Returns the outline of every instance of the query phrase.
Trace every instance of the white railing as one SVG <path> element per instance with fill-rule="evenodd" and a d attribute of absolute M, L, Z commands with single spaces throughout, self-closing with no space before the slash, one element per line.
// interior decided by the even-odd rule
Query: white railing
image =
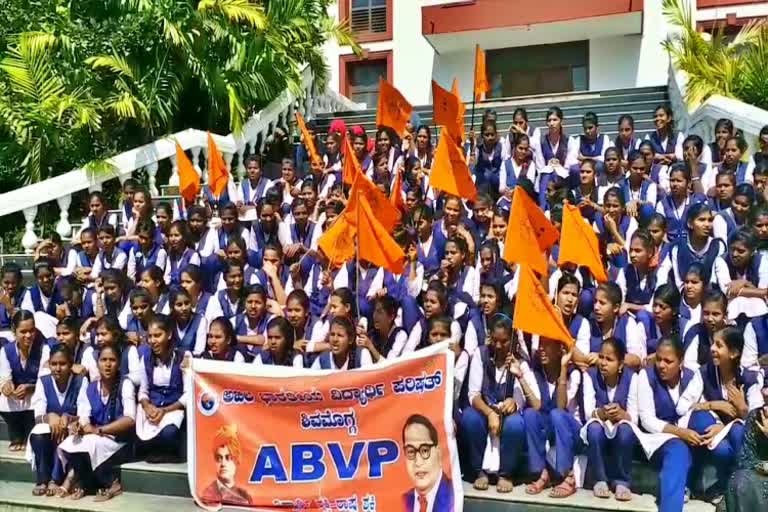
<path fill-rule="evenodd" d="M 756 107 L 732 98 L 719 95 L 712 96 L 699 105 L 689 105 L 685 100 L 688 80 L 685 72 L 675 69 L 671 66 L 669 72 L 668 90 L 670 103 L 674 114 L 676 127 L 687 134 L 695 134 L 700 136 L 706 141 L 713 140 L 715 124 L 719 118 L 726 118 L 732 120 L 736 128 L 741 130 L 752 152 L 758 147 L 757 142 L 760 130 L 768 124 L 768 111 Z"/>
<path fill-rule="evenodd" d="M 313 110 L 314 114 L 325 113 L 355 111 L 364 110 L 369 107 L 365 104 L 355 103 L 346 97 L 332 90 L 328 89 L 323 93 L 316 96 L 313 100 Z"/>
<path fill-rule="evenodd" d="M 104 182 L 117 178 L 122 183 L 132 175 L 135 170 L 146 169 L 150 193 L 154 196 L 158 195 L 157 175 L 160 162 L 168 158 L 172 169 L 169 185 L 178 186 L 178 172 L 175 153 L 175 141 L 190 154 L 192 162 L 203 182 L 207 184 L 207 135 L 204 131 L 189 129 L 168 136 L 146 145 L 122 153 L 107 160 L 112 166 L 113 172 L 92 173 L 84 169 L 76 169 L 65 174 L 0 195 L 0 217 L 22 211 L 26 222 L 22 245 L 27 253 L 31 253 L 38 242 L 38 237 L 35 231 L 35 220 L 39 209 L 55 202 L 60 210 L 56 231 L 64 238 L 70 238 L 72 231 L 68 212 L 73 194 L 85 190 L 100 190 Z M 279 126 L 287 128 L 294 123 L 294 113 L 298 111 L 308 118 L 312 118 L 316 112 L 333 112 L 358 108 L 357 104 L 335 93 L 326 92 L 313 97 L 313 77 L 308 67 L 303 70 L 302 95 L 298 96 L 286 90 L 262 110 L 253 115 L 239 134 L 232 134 L 224 136 L 213 134 L 214 140 L 222 153 L 229 169 L 231 179 L 241 180 L 245 174 L 243 162 L 245 155 L 253 153 L 262 153 L 274 129 Z M 233 173 L 232 164 L 237 155 L 237 165 Z"/>

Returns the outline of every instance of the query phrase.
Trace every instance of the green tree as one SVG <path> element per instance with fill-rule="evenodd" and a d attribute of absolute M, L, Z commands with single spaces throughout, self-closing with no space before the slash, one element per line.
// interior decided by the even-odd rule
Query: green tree
<path fill-rule="evenodd" d="M 324 85 L 327 74 L 320 47 L 330 38 L 359 50 L 347 25 L 337 23 L 326 14 L 331 0 L 59 0 L 17 0 L 0 12 L 0 191 L 54 175 L 150 141 L 161 135 L 190 127 L 220 132 L 239 131 L 252 113 L 264 107 L 284 89 L 301 92 L 303 66 L 310 66 L 317 84 Z"/>

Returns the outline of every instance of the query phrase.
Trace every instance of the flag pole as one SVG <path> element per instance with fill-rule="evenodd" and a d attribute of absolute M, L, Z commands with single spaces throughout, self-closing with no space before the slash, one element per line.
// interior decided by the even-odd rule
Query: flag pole
<path fill-rule="evenodd" d="M 475 108 L 476 104 L 476 99 L 477 77 L 477 51 L 478 45 L 476 45 L 475 55 L 474 62 L 473 83 L 472 100 L 471 127 L 470 131 L 474 131 Z M 474 141 L 471 142 L 474 143 Z"/>
<path fill-rule="evenodd" d="M 355 290 L 356 308 L 359 322 L 360 318 L 360 305 L 359 286 L 361 274 L 360 269 L 360 238 L 359 234 L 360 228 L 360 203 L 359 190 L 357 190 L 358 196 L 356 207 L 356 215 L 357 235 L 355 238 L 355 256 L 356 260 L 355 271 Z"/>

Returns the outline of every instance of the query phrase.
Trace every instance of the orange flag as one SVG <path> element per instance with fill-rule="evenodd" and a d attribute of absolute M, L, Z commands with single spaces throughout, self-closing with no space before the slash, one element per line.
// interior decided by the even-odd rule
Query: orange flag
<path fill-rule="evenodd" d="M 356 210 L 359 199 L 364 198 L 375 212 L 378 220 L 381 224 L 388 232 L 392 232 L 399 221 L 401 217 L 401 212 L 391 203 L 389 198 L 380 190 L 376 186 L 365 174 L 359 173 L 354 183 L 350 192 L 349 201 L 345 210 L 347 213 Z M 353 217 L 349 222 L 356 223 L 356 221 Z"/>
<path fill-rule="evenodd" d="M 311 161 L 315 161 L 320 160 L 320 157 L 316 147 L 315 148 L 314 139 L 310 135 L 306 127 L 305 121 L 301 113 L 297 112 L 295 114 L 298 126 L 303 137 L 303 143 L 306 148 L 311 160 Z"/>
<path fill-rule="evenodd" d="M 396 88 L 381 78 L 379 84 L 379 96 L 378 100 L 376 126 L 385 126 L 393 129 L 398 135 L 402 135 L 405 131 L 405 127 L 407 122 L 410 118 L 413 111 L 413 107 Z"/>
<path fill-rule="evenodd" d="M 455 77 L 452 84 L 451 92 L 459 101 L 459 107 L 457 120 L 457 124 L 459 129 L 462 143 L 465 141 L 466 137 L 465 132 L 464 121 L 464 117 L 466 109 L 465 104 L 461 101 L 461 97 L 459 92 L 458 83 L 457 79 Z"/>
<path fill-rule="evenodd" d="M 602 282 L 609 281 L 601 258 L 597 236 L 591 226 L 585 222 L 577 207 L 569 204 L 564 204 L 558 264 L 570 263 L 587 267 L 598 281 Z"/>
<path fill-rule="evenodd" d="M 472 180 L 468 166 L 461 151 L 450 137 L 440 136 L 434 158 L 430 178 L 430 185 L 434 188 L 470 200 L 475 200 L 477 196 L 477 190 Z"/>
<path fill-rule="evenodd" d="M 348 137 L 345 137 L 345 151 L 343 159 L 342 178 L 344 183 L 349 185 L 353 184 L 358 174 L 363 174 L 359 163 L 355 155 Z"/>
<path fill-rule="evenodd" d="M 187 204 L 193 204 L 201 189 L 200 177 L 194 168 L 191 162 L 180 145 L 176 141 L 176 161 L 178 169 L 179 181 L 179 191 Z"/>
<path fill-rule="evenodd" d="M 541 275 L 547 274 L 547 258 L 545 251 L 551 248 L 558 239 L 559 234 L 538 206 L 522 188 L 518 186 L 514 192 L 507 232 L 504 244 L 504 252 L 503 257 L 507 262 L 530 266 L 534 270 Z"/>
<path fill-rule="evenodd" d="M 209 169 L 208 176 L 209 186 L 211 191 L 215 197 L 221 197 L 222 193 L 226 190 L 229 178 L 229 174 L 224 160 L 221 153 L 218 149 L 212 136 L 208 132 L 208 165 Z"/>
<path fill-rule="evenodd" d="M 391 204 L 401 212 L 405 211 L 405 205 L 402 192 L 402 174 L 404 171 L 400 170 L 396 170 L 395 177 L 390 194 L 390 200 Z"/>
<path fill-rule="evenodd" d="M 513 328 L 561 342 L 568 347 L 572 346 L 574 341 L 568 329 L 563 322 L 562 315 L 556 310 L 543 286 L 531 268 L 521 264 L 518 268 L 520 274 L 519 285 L 515 302 Z"/>
<path fill-rule="evenodd" d="M 465 108 L 458 95 L 444 89 L 433 80 L 432 82 L 433 104 L 433 116 L 434 124 L 443 126 L 455 137 L 459 137 L 464 133 L 463 122 L 463 113 Z"/>
<path fill-rule="evenodd" d="M 355 255 L 355 240 L 356 229 L 354 225 L 350 223 L 346 215 L 343 212 L 323 234 L 318 241 L 318 246 L 329 260 L 331 268 L 337 268 L 347 261 L 354 259 Z"/>
<path fill-rule="evenodd" d="M 476 101 L 482 100 L 484 94 L 490 91 L 490 86 L 487 78 L 486 63 L 486 56 L 484 50 L 481 49 L 479 45 L 476 45 L 475 60 L 474 92 Z"/>
<path fill-rule="evenodd" d="M 377 266 L 391 271 L 396 274 L 402 274 L 404 269 L 405 255 L 404 251 L 395 241 L 379 220 L 372 207 L 365 197 L 361 197 L 356 205 L 359 210 L 359 223 L 357 231 L 359 243 L 359 257 Z M 344 214 L 350 217 L 358 214 L 354 211 L 350 211 Z"/>

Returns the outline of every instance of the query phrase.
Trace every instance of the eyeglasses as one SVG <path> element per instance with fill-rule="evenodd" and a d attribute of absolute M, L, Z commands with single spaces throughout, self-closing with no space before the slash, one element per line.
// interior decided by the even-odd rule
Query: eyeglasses
<path fill-rule="evenodd" d="M 428 460 L 431 455 L 432 448 L 436 446 L 435 444 L 422 444 L 417 447 L 412 445 L 406 445 L 404 448 L 405 455 L 408 460 L 415 460 L 417 452 L 418 452 L 422 460 Z"/>

